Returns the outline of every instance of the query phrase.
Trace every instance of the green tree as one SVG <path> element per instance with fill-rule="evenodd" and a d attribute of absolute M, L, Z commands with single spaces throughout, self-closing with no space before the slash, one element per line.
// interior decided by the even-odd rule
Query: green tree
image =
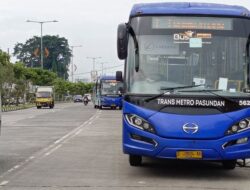
<path fill-rule="evenodd" d="M 5 82 L 12 81 L 13 81 L 14 76 L 13 73 L 13 68 L 11 62 L 10 64 L 10 59 L 9 55 L 1 50 L 0 51 L 0 81 L 1 87 Z"/>
<path fill-rule="evenodd" d="M 58 78 L 54 81 L 53 85 L 54 85 L 57 96 L 62 97 L 60 96 L 69 95 L 75 95 L 80 94 L 82 95 L 86 93 L 91 93 L 93 88 L 94 83 L 81 83 L 83 82 L 74 83 L 67 81 L 66 81 L 62 79 Z"/>
<path fill-rule="evenodd" d="M 60 77 L 66 79 L 68 79 L 68 68 L 70 63 L 71 53 L 67 39 L 63 37 L 47 35 L 43 37 L 43 44 L 44 50 L 43 48 L 44 56 L 44 69 L 46 69 L 55 72 Z M 27 40 L 24 44 L 22 43 L 17 43 L 14 48 L 14 54 L 20 62 L 21 61 L 28 67 L 41 67 L 40 62 L 40 37 L 36 36 L 32 38 Z"/>
<path fill-rule="evenodd" d="M 13 66 L 10 62 L 10 58 L 9 55 L 1 50 L 0 51 L 0 90 L 2 98 L 2 103 L 6 103 L 6 100 L 10 98 L 11 96 L 11 90 L 14 83 L 14 77 Z"/>

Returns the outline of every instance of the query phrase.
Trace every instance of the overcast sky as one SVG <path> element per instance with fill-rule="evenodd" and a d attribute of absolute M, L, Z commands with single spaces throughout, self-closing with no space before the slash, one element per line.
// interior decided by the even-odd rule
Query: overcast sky
<path fill-rule="evenodd" d="M 104 67 L 108 67 L 113 66 L 120 65 L 124 62 L 117 60 L 116 49 L 116 37 L 117 25 L 122 22 L 127 22 L 130 10 L 134 3 L 157 2 L 166 2 L 168 1 L 154 0 L 69 0 L 1 0 L 0 13 L 0 41 L 1 39 L 0 48 L 5 51 L 9 48 L 11 53 L 13 53 L 13 47 L 18 42 L 24 43 L 28 39 L 35 35 L 40 36 L 40 25 L 33 23 L 27 23 L 26 20 L 58 20 L 58 23 L 48 23 L 44 25 L 44 35 L 58 35 L 67 38 L 69 41 L 70 46 L 75 45 L 82 45 L 82 48 L 74 48 L 74 63 L 77 67 L 76 73 L 83 73 L 92 70 L 92 61 L 85 57 L 103 57 L 96 62 L 106 62 Z M 192 0 L 192 2 L 210 2 L 221 3 L 246 6 L 250 10 L 250 0 L 208 0 L 202 0 L 198 1 Z M 105 71 L 111 74 L 123 67 Z M 75 78 L 90 77 L 89 73 L 88 75 L 77 75 Z M 101 68 L 101 63 L 95 65 L 97 69 Z M 178 0 L 172 0 L 168 2 L 178 2 Z M 181 0 L 181 2 L 189 2 L 185 0 Z"/>

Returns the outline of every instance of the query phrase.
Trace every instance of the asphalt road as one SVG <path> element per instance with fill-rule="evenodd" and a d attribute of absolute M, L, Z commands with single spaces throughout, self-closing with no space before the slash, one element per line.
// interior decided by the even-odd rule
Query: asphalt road
<path fill-rule="evenodd" d="M 26 110 L 11 112 L 3 114 L 3 121 L 2 134 L 0 138 L 0 189 L 17 190 L 78 190 L 82 189 L 93 190 L 110 190 L 114 189 L 123 190 L 131 189 L 142 190 L 164 190 L 168 189 L 172 190 L 183 190 L 187 189 L 198 190 L 213 190 L 217 189 L 222 190 L 250 190 L 250 168 L 244 168 L 238 167 L 234 170 L 229 171 L 223 169 L 219 163 L 183 161 L 159 160 L 143 159 L 144 163 L 142 167 L 131 167 L 128 163 L 128 157 L 122 153 L 121 142 L 121 111 L 117 110 L 94 110 L 92 105 L 85 106 L 81 103 L 56 105 L 55 110 L 45 109 L 38 110 L 34 108 Z"/>

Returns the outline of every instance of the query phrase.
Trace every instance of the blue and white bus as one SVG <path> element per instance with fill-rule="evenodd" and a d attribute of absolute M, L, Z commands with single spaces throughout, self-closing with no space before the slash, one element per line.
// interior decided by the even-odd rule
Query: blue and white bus
<path fill-rule="evenodd" d="M 97 79 L 95 86 L 93 90 L 94 93 L 93 94 L 94 99 L 93 100 L 95 109 L 96 108 L 97 108 L 101 109 L 105 107 L 108 107 L 112 109 L 116 109 L 117 108 L 122 109 L 122 97 L 123 87 L 123 83 L 119 81 L 116 81 L 116 77 L 114 76 L 102 76 Z"/>
<path fill-rule="evenodd" d="M 250 42 L 250 12 L 245 7 L 205 3 L 153 3 L 149 4 L 135 4 L 131 11 L 128 23 L 118 25 L 117 49 L 119 58 L 125 61 L 125 72 L 123 78 L 121 72 L 116 73 L 117 80 L 124 81 L 125 89 L 123 108 L 123 152 L 129 155 L 130 165 L 135 166 L 141 165 L 143 156 L 148 157 L 172 159 L 205 160 L 220 161 L 226 169 L 235 169 L 237 159 L 243 159 L 250 158 L 250 99 L 249 88 L 250 80 L 249 76 L 250 72 L 249 46 Z"/>

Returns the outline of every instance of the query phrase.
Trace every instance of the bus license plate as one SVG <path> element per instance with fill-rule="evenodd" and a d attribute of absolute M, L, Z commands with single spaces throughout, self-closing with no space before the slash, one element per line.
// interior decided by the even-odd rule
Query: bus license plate
<path fill-rule="evenodd" d="M 202 151 L 177 151 L 176 154 L 177 159 L 202 159 Z"/>

